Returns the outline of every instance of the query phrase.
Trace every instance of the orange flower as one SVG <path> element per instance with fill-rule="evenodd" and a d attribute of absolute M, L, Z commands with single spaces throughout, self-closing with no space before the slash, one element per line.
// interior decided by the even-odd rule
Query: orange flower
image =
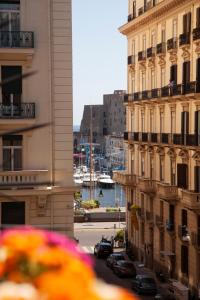
<path fill-rule="evenodd" d="M 1 243 L 5 246 L 10 248 L 14 251 L 17 251 L 23 253 L 28 253 L 37 248 L 40 247 L 45 244 L 45 237 L 40 231 L 36 231 L 32 230 L 33 231 L 26 231 L 19 233 L 21 232 L 16 233 L 16 231 L 11 231 L 2 237 Z"/>

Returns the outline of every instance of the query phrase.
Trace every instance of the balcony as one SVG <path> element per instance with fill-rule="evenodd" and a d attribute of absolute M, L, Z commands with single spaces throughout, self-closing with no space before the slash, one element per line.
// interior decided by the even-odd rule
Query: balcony
<path fill-rule="evenodd" d="M 186 225 L 179 225 L 178 228 L 178 235 L 179 239 L 183 242 L 187 242 L 186 243 L 190 242 L 191 238 L 187 227 Z"/>
<path fill-rule="evenodd" d="M 22 103 L 19 105 L 10 105 L 8 106 L 1 103 L 0 104 L 0 119 L 34 119 L 35 117 L 35 103 Z"/>
<path fill-rule="evenodd" d="M 161 97 L 169 97 L 170 95 L 169 90 L 170 92 L 169 87 L 170 86 L 165 86 L 161 88 Z"/>
<path fill-rule="evenodd" d="M 196 92 L 196 83 L 194 80 L 193 82 L 189 82 L 185 84 L 182 85 L 182 93 L 183 95 L 187 94 L 191 94 Z"/>
<path fill-rule="evenodd" d="M 34 34 L 33 32 L 23 31 L 0 31 L 0 55 L 2 60 L 22 60 L 30 62 L 32 58 L 34 51 Z"/>
<path fill-rule="evenodd" d="M 157 55 L 165 55 L 166 53 L 166 43 L 163 42 L 158 44 L 157 43 L 156 50 Z"/>
<path fill-rule="evenodd" d="M 182 46 L 190 45 L 190 33 L 188 32 L 189 33 L 184 33 L 180 34 L 179 39 L 179 44 L 180 48 Z"/>
<path fill-rule="evenodd" d="M 128 65 L 134 65 L 135 63 L 135 56 L 134 55 L 130 55 L 129 57 L 128 55 Z"/>
<path fill-rule="evenodd" d="M 188 208 L 188 209 L 195 210 L 200 210 L 200 193 L 197 193 L 193 191 L 186 190 L 182 190 L 182 200 L 181 200 L 184 206 Z"/>
<path fill-rule="evenodd" d="M 32 188 L 40 186 L 48 185 L 52 184 L 47 180 L 48 170 L 22 170 L 20 171 L 1 171 L 0 174 L 0 189 L 23 188 Z"/>
<path fill-rule="evenodd" d="M 156 48 L 155 47 L 151 47 L 147 49 L 147 58 L 150 58 L 155 57 L 156 52 Z"/>
<path fill-rule="evenodd" d="M 200 39 L 200 27 L 198 28 L 193 29 L 193 41 L 199 41 Z"/>
<path fill-rule="evenodd" d="M 156 98 L 160 97 L 160 89 L 156 88 L 157 89 L 152 89 L 151 92 L 151 98 Z"/>
<path fill-rule="evenodd" d="M 131 22 L 134 18 L 135 20 L 136 15 L 135 17 L 135 14 L 129 14 L 127 20 L 129 22 Z"/>
<path fill-rule="evenodd" d="M 154 217 L 153 212 L 147 211 L 146 212 L 146 221 L 150 223 L 153 223 L 154 221 Z"/>
<path fill-rule="evenodd" d="M 148 133 L 142 132 L 141 135 L 141 141 L 144 142 L 148 142 Z"/>
<path fill-rule="evenodd" d="M 129 139 L 129 132 L 124 132 L 124 141 L 128 141 Z"/>
<path fill-rule="evenodd" d="M 166 221 L 166 229 L 169 233 L 173 233 L 175 230 L 175 228 L 174 221 L 169 219 L 169 220 Z"/>
<path fill-rule="evenodd" d="M 158 215 L 156 215 L 155 218 L 155 222 L 156 226 L 160 229 L 163 229 L 164 227 L 164 222 L 163 217 L 162 217 Z"/>
<path fill-rule="evenodd" d="M 132 187 L 136 186 L 136 176 L 132 174 L 130 174 L 126 172 L 118 172 L 114 171 L 113 174 L 113 180 L 117 182 L 119 184 L 127 186 L 134 186 Z"/>
<path fill-rule="evenodd" d="M 148 92 L 149 91 L 141 91 L 143 92 L 139 92 L 139 100 L 148 100 L 149 99 Z"/>
<path fill-rule="evenodd" d="M 177 201 L 178 199 L 178 190 L 177 186 L 174 186 L 167 184 L 159 182 L 157 184 L 157 191 L 160 198 L 165 200 L 171 203 L 173 203 Z"/>
<path fill-rule="evenodd" d="M 145 213 L 143 208 L 138 208 L 137 210 L 137 214 L 139 218 L 143 221 L 144 221 L 145 217 Z"/>
<path fill-rule="evenodd" d="M 191 232 L 191 241 L 193 246 L 199 251 L 200 251 L 200 233 L 195 232 Z"/>
<path fill-rule="evenodd" d="M 146 51 L 141 51 L 139 52 L 138 53 L 138 60 L 139 62 L 147 60 L 146 59 Z"/>
<path fill-rule="evenodd" d="M 157 133 L 149 133 L 149 141 L 153 143 L 157 143 L 158 141 L 158 137 L 157 139 L 158 135 Z"/>
<path fill-rule="evenodd" d="M 169 134 L 167 133 L 161 133 L 160 136 L 160 142 L 164 144 L 169 144 Z"/>
<path fill-rule="evenodd" d="M 193 146 L 198 146 L 198 136 L 197 136 L 194 134 L 173 134 L 173 144 L 178 145 L 191 146 L 195 147 Z"/>
<path fill-rule="evenodd" d="M 142 15 L 144 12 L 144 8 L 142 7 L 138 9 L 138 16 Z"/>
<path fill-rule="evenodd" d="M 156 183 L 155 181 L 148 178 L 139 178 L 139 181 L 138 186 L 141 192 L 146 193 L 150 195 L 152 195 L 156 193 Z"/>
<path fill-rule="evenodd" d="M 168 39 L 167 42 L 167 51 L 172 52 L 170 51 L 175 51 L 176 50 L 177 52 L 178 47 L 178 43 L 177 38 L 170 38 L 172 39 Z"/>

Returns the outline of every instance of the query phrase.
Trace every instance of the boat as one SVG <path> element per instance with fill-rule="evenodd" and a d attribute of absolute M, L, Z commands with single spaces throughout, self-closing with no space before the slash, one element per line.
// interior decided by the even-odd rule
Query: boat
<path fill-rule="evenodd" d="M 73 176 L 74 183 L 80 185 L 82 185 L 83 181 L 83 174 L 79 172 L 76 172 Z"/>
<path fill-rule="evenodd" d="M 85 187 L 95 186 L 97 183 L 97 177 L 95 173 L 93 173 L 89 174 L 91 173 L 85 173 L 83 177 L 83 181 L 82 186 Z"/>
<path fill-rule="evenodd" d="M 111 176 L 106 174 L 101 174 L 98 179 L 98 183 L 99 187 L 104 188 L 113 188 L 113 187 L 115 183 L 111 178 Z"/>

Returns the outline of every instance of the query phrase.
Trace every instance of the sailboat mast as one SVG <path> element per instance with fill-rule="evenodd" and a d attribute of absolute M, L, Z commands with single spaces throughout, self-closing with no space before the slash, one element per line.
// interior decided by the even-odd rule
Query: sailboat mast
<path fill-rule="evenodd" d="M 90 201 L 92 198 L 92 172 L 93 168 L 92 157 L 92 144 L 93 138 L 92 140 L 93 134 L 92 118 L 92 104 L 90 107 Z"/>

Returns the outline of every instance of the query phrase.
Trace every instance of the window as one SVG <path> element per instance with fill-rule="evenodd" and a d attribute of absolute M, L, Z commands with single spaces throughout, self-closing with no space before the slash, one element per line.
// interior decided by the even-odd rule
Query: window
<path fill-rule="evenodd" d="M 180 188 L 187 189 L 188 187 L 188 165 L 186 164 L 177 164 L 177 186 Z"/>
<path fill-rule="evenodd" d="M 175 167 L 175 161 L 171 159 L 170 162 L 170 175 L 171 179 L 170 177 L 171 181 L 171 185 L 176 185 L 176 167 L 175 169 L 176 165 Z"/>
<path fill-rule="evenodd" d="M 20 31 L 20 1 L 1 1 L 0 6 L 0 21 L 1 31 Z"/>
<path fill-rule="evenodd" d="M 163 157 L 160 156 L 160 181 L 164 181 L 164 161 Z"/>
<path fill-rule="evenodd" d="M 166 39 L 166 30 L 165 26 L 162 26 L 161 33 L 161 42 L 164 43 L 165 43 Z"/>
<path fill-rule="evenodd" d="M 135 76 L 132 76 L 131 81 L 131 92 L 134 93 L 135 93 Z"/>
<path fill-rule="evenodd" d="M 141 90 L 144 91 L 146 90 L 146 73 L 145 72 L 141 72 L 141 81 L 142 87 L 141 85 Z"/>
<path fill-rule="evenodd" d="M 187 275 L 188 277 L 188 247 L 184 245 L 182 245 L 181 248 L 181 272 Z"/>
<path fill-rule="evenodd" d="M 177 65 L 172 65 L 170 68 L 170 81 L 172 81 L 175 86 L 177 83 Z"/>
<path fill-rule="evenodd" d="M 144 167 L 145 169 L 144 158 L 142 155 L 141 157 L 141 175 L 142 177 L 145 176 L 145 170 Z"/>
<path fill-rule="evenodd" d="M 153 111 L 150 111 L 150 132 L 153 133 L 154 131 L 154 116 Z"/>
<path fill-rule="evenodd" d="M 178 23 L 177 19 L 174 19 L 172 22 L 172 32 L 173 38 L 176 38 L 177 37 L 178 27 Z"/>
<path fill-rule="evenodd" d="M 16 224 L 20 225 L 21 224 L 25 224 L 25 202 L 21 202 L 2 202 L 1 207 L 1 224 L 4 225 L 12 225 Z"/>
<path fill-rule="evenodd" d="M 155 70 L 153 69 L 151 69 L 151 89 L 155 89 L 156 85 L 155 78 Z"/>
<path fill-rule="evenodd" d="M 146 35 L 143 35 L 142 38 L 142 51 L 146 51 Z"/>
<path fill-rule="evenodd" d="M 156 43 L 156 33 L 154 29 L 151 33 L 151 47 L 155 47 Z"/>
<path fill-rule="evenodd" d="M 141 113 L 141 132 L 144 132 L 145 130 L 145 116 L 143 110 Z"/>
<path fill-rule="evenodd" d="M 186 13 L 188 14 L 183 15 L 183 32 L 184 34 L 192 32 L 191 31 L 191 12 Z"/>
<path fill-rule="evenodd" d="M 135 53 L 135 40 L 132 40 L 132 54 L 134 57 Z"/>
<path fill-rule="evenodd" d="M 160 133 L 163 133 L 164 131 L 164 114 L 162 110 L 160 113 Z"/>
<path fill-rule="evenodd" d="M 134 123 L 134 111 L 132 111 L 131 114 L 131 131 L 133 132 L 135 131 L 134 128 L 135 130 L 134 126 L 135 128 Z"/>
<path fill-rule="evenodd" d="M 22 136 L 20 135 L 6 135 L 8 136 L 3 136 L 3 170 L 6 171 L 13 171 L 22 170 Z"/>
<path fill-rule="evenodd" d="M 152 157 L 150 157 L 150 180 L 153 180 L 154 178 L 154 161 Z"/>
<path fill-rule="evenodd" d="M 165 68 L 161 68 L 161 87 L 164 87 L 166 82 L 166 78 L 165 80 L 166 76 L 166 69 Z"/>
<path fill-rule="evenodd" d="M 196 28 L 200 28 L 200 8 L 199 6 L 196 10 Z"/>
<path fill-rule="evenodd" d="M 171 127 L 170 125 L 171 129 L 171 134 L 174 134 L 176 131 L 176 115 L 175 111 L 171 111 Z"/>

